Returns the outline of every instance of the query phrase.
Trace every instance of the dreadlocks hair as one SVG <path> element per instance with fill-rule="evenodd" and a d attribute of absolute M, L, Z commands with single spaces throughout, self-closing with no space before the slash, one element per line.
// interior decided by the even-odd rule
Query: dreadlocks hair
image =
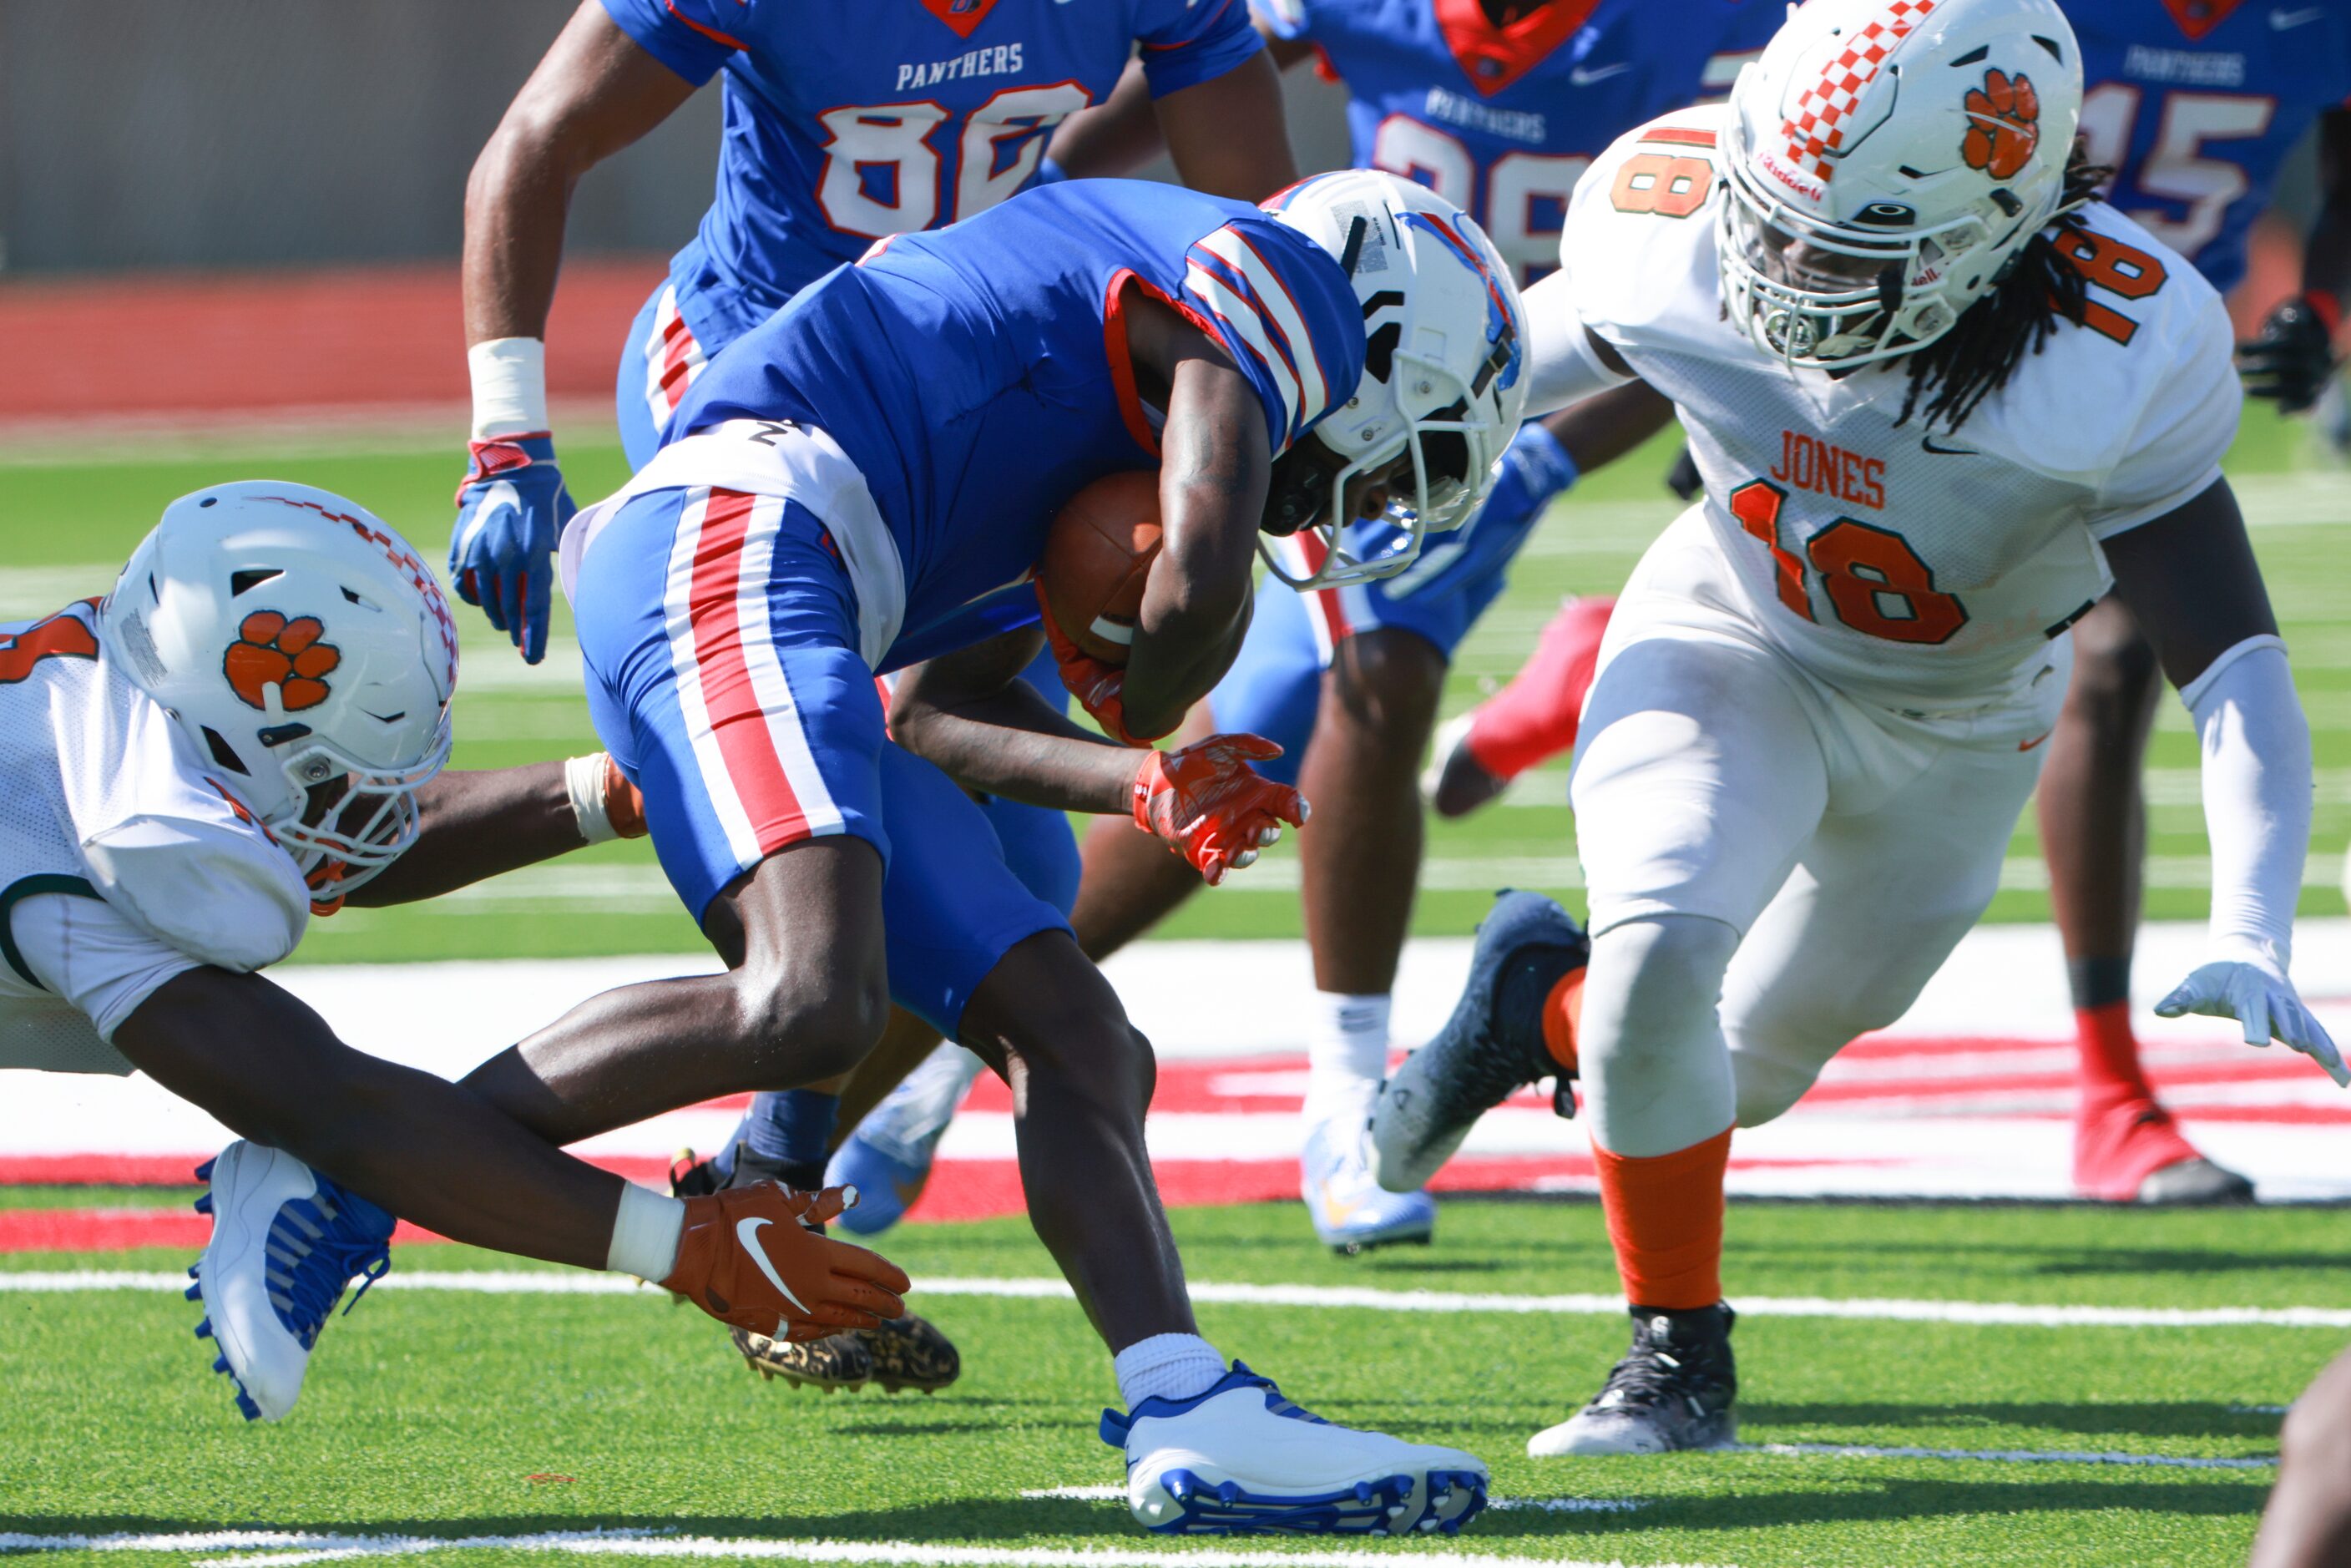
<path fill-rule="evenodd" d="M 1910 379 L 1896 427 L 1920 411 L 1928 425 L 1942 421 L 1947 431 L 1956 432 L 1987 394 L 2003 386 L 2026 355 L 2039 353 L 2060 319 L 2080 325 L 2086 308 L 2086 278 L 2059 248 L 2062 239 L 2078 239 L 2084 230 L 2079 210 L 2114 173 L 2112 166 L 2090 162 L 2085 142 L 2077 138 L 2070 152 L 2055 217 L 2022 246 L 1991 292 L 1972 304 L 1947 333 L 1902 360 Z"/>

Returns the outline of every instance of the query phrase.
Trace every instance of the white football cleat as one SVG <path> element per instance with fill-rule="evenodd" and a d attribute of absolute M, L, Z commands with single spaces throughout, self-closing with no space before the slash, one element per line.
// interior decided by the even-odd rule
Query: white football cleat
<path fill-rule="evenodd" d="M 1485 1464 L 1466 1452 L 1336 1426 L 1287 1401 L 1272 1382 L 1238 1362 L 1210 1388 L 1188 1399 L 1145 1398 L 1129 1415 L 1105 1409 L 1099 1430 L 1104 1442 L 1126 1453 L 1128 1501 L 1137 1522 L 1156 1532 L 1220 1534 L 1259 1532 L 1401 1534 L 1416 1531 L 1458 1531 L 1486 1504 L 1489 1473 Z"/>
<path fill-rule="evenodd" d="M 280 1151 L 241 1141 L 232 1144 L 195 1173 L 211 1185 L 194 1206 L 214 1220 L 212 1239 L 189 1272 L 195 1281 L 185 1295 L 204 1302 L 208 1314 L 194 1332 L 220 1346 L 213 1369 L 231 1378 L 239 1409 L 248 1420 L 278 1421 L 295 1406 L 317 1337 L 351 1278 L 364 1275 L 360 1294 L 389 1269 L 387 1245 L 394 1226 L 392 1216 Z"/>
<path fill-rule="evenodd" d="M 1392 1194 L 1376 1185 L 1366 1165 L 1364 1130 L 1325 1122 L 1310 1132 L 1301 1154 L 1301 1195 L 1318 1239 L 1343 1255 L 1354 1255 L 1379 1246 L 1405 1243 L 1425 1245 L 1432 1239 L 1437 1204 L 1425 1192 Z"/>

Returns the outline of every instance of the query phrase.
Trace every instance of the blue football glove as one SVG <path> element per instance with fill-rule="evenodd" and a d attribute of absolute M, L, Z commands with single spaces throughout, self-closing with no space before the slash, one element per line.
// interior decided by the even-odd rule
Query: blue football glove
<path fill-rule="evenodd" d="M 1557 497 L 1572 487 L 1579 476 L 1577 466 L 1562 444 L 1541 423 L 1531 422 L 1522 426 L 1497 465 L 1497 473 L 1485 502 L 1485 516 L 1496 523 L 1521 524 L 1539 517 Z"/>
<path fill-rule="evenodd" d="M 561 530 L 577 510 L 555 463 L 551 436 L 540 434 L 472 442 L 469 470 L 455 497 L 459 509 L 448 557 L 452 580 L 459 598 L 482 609 L 494 627 L 507 632 L 529 664 L 541 662 L 547 646 L 553 580 L 551 558 Z"/>

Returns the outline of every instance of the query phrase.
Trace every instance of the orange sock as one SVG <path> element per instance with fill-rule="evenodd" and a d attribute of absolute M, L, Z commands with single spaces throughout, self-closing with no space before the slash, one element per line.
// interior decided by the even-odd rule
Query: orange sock
<path fill-rule="evenodd" d="M 1585 968 L 1578 967 L 1562 977 L 1551 991 L 1544 1005 L 1542 1019 L 1543 1040 L 1551 1057 L 1568 1073 L 1577 1071 L 1578 1058 L 1575 1039 L 1580 1021 Z"/>
<path fill-rule="evenodd" d="M 1621 1156 L 1593 1145 L 1605 1221 L 1628 1301 L 1635 1306 L 1681 1312 L 1712 1305 L 1721 1299 L 1720 1269 L 1725 1205 L 1724 1186 L 1731 1129 L 1683 1150 L 1651 1157 Z"/>

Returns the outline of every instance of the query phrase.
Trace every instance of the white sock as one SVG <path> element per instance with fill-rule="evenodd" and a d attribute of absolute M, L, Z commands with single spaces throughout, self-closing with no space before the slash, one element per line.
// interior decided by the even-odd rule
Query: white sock
<path fill-rule="evenodd" d="M 1302 1113 L 1309 1128 L 1334 1122 L 1359 1128 L 1369 1115 L 1386 1069 L 1392 998 L 1387 994 L 1346 994 L 1315 991 L 1308 1042 L 1310 1077 Z"/>
<path fill-rule="evenodd" d="M 1178 1401 L 1205 1392 L 1228 1371 L 1217 1351 L 1200 1335 L 1185 1333 L 1164 1333 L 1143 1340 L 1115 1354 L 1114 1368 L 1122 1399 L 1131 1413 L 1142 1400 L 1155 1396 Z"/>
<path fill-rule="evenodd" d="M 609 1271 L 627 1273 L 653 1283 L 667 1278 L 674 1270 L 683 1231 L 685 1205 L 680 1200 L 627 1182 L 619 1204 L 605 1268 Z"/>

